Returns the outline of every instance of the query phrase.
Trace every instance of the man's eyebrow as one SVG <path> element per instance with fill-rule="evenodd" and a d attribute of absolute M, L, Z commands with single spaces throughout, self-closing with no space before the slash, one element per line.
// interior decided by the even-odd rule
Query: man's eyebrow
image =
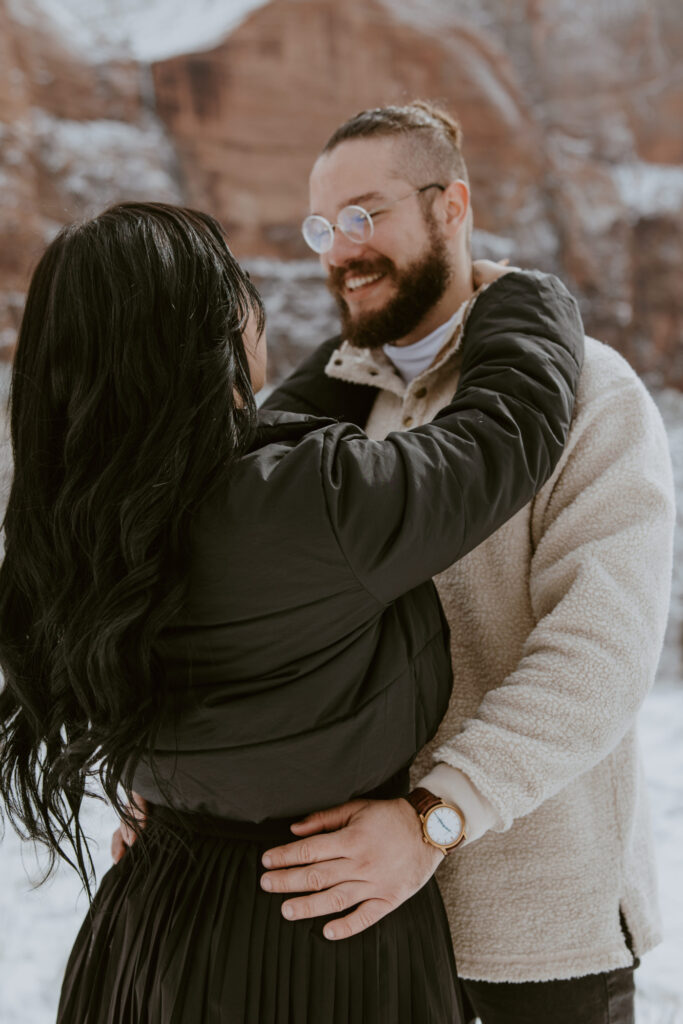
<path fill-rule="evenodd" d="M 359 205 L 370 200 L 384 201 L 385 197 L 382 193 L 375 191 L 371 191 L 348 199 L 344 205 Z"/>
<path fill-rule="evenodd" d="M 342 209 L 350 205 L 358 205 L 370 201 L 378 201 L 382 202 L 386 201 L 385 195 L 376 191 L 370 191 L 357 196 L 346 199 L 342 204 L 341 202 L 339 209 Z"/>

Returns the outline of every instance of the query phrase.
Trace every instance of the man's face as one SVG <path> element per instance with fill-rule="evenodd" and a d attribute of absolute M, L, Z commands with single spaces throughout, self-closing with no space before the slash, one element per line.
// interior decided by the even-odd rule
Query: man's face
<path fill-rule="evenodd" d="M 310 177 L 310 210 L 335 224 L 340 210 L 347 205 L 360 205 L 370 213 L 388 206 L 387 210 L 373 217 L 374 231 L 371 239 L 361 244 L 350 241 L 337 227 L 332 248 L 319 258 L 327 274 L 327 283 L 339 307 L 344 337 L 358 347 L 376 347 L 404 338 L 416 329 L 445 292 L 452 273 L 449 251 L 436 218 L 430 212 L 439 190 L 433 189 L 419 196 L 409 194 L 430 181 L 414 183 L 400 176 L 399 143 L 390 138 L 348 140 L 317 160 Z"/>

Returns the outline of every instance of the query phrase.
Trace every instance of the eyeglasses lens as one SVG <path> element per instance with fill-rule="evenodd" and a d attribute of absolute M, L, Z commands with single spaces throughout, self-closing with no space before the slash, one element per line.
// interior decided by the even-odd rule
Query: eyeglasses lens
<path fill-rule="evenodd" d="M 329 251 L 333 243 L 333 231 L 332 227 L 326 219 L 317 215 L 310 215 L 304 221 L 302 227 L 302 233 L 305 241 L 310 248 L 315 252 L 320 254 Z"/>
<path fill-rule="evenodd" d="M 373 230 L 372 220 L 369 213 L 362 207 L 354 205 L 350 205 L 341 210 L 338 217 L 338 226 L 350 240 L 360 243 L 367 240 L 372 236 Z"/>

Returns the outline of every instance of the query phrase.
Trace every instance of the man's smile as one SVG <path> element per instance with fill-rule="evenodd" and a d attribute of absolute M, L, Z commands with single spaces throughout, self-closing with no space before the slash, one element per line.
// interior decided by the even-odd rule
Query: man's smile
<path fill-rule="evenodd" d="M 350 302 L 354 305 L 368 298 L 373 298 L 375 291 L 381 291 L 383 280 L 391 281 L 394 276 L 394 266 L 388 258 L 378 258 L 374 260 L 363 260 L 351 261 L 344 266 L 331 267 L 328 271 L 328 287 L 335 296 L 344 303 Z"/>
<path fill-rule="evenodd" d="M 373 284 L 385 276 L 382 272 L 363 275 L 355 275 L 347 277 L 344 283 L 345 290 L 356 293 L 359 289 L 363 289 Z"/>

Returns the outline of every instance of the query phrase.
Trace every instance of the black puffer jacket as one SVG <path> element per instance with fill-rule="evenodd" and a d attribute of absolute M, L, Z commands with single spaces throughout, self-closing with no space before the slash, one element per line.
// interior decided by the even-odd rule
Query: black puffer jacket
<path fill-rule="evenodd" d="M 186 809 L 252 821 L 297 815 L 371 791 L 409 761 L 433 735 L 446 708 L 452 683 L 447 628 L 431 578 L 483 540 L 532 497 L 552 472 L 566 441 L 583 354 L 583 330 L 575 303 L 556 278 L 514 272 L 497 281 L 477 301 L 465 331 L 461 379 L 454 401 L 430 424 L 374 442 L 351 424 L 268 410 L 262 412 L 257 441 L 237 465 L 226 488 L 213 495 L 198 515 L 193 534 L 189 599 L 183 615 L 164 635 L 161 654 L 172 682 L 180 689 L 192 680 L 178 723 L 165 722 L 157 740 L 159 770 L 174 782 L 174 803 Z M 147 763 L 138 765 L 134 787 L 145 797 L 162 802 Z"/>

